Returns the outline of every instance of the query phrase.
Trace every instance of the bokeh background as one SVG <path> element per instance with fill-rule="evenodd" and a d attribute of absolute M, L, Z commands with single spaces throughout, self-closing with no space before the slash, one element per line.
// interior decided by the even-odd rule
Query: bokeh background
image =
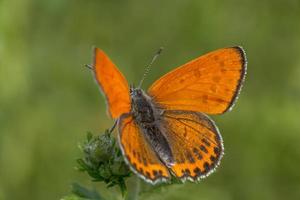
<path fill-rule="evenodd" d="M 88 176 L 74 170 L 75 159 L 82 155 L 76 145 L 84 140 L 87 130 L 98 134 L 112 125 L 112 121 L 106 115 L 105 103 L 91 74 L 83 65 L 91 62 L 91 47 L 95 45 L 105 50 L 131 83 L 138 83 L 147 64 L 158 47 L 162 46 L 166 49 L 152 68 L 144 84 L 145 88 L 162 75 L 175 67 L 209 51 L 228 46 L 240 45 L 245 48 L 248 58 L 248 71 L 245 83 L 237 103 L 232 112 L 219 116 L 214 116 L 225 141 L 225 155 L 218 171 L 198 184 L 171 185 L 154 192 L 142 194 L 140 199 L 205 199 L 209 200 L 220 199 L 300 199 L 300 124 L 299 120 L 300 100 L 300 0 L 263 0 L 243 1 L 239 0 L 217 1 L 180 0 L 152 1 L 131 0 L 127 1 L 115 0 L 48 0 L 0 0 L 0 199 L 58 199 L 70 193 L 70 183 L 78 182 L 88 187 L 95 187 L 102 194 L 110 199 L 121 199 L 117 188 L 109 190 L 101 183 L 91 183 Z"/>

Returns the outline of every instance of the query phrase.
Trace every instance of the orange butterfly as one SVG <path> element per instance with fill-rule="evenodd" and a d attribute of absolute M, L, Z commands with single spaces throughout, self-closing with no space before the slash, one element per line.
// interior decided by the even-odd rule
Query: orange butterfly
<path fill-rule="evenodd" d="M 119 143 L 126 162 L 136 174 L 152 184 L 170 180 L 172 175 L 184 181 L 187 180 L 196 181 L 207 176 L 214 171 L 219 164 L 224 151 L 222 138 L 215 124 L 206 114 L 221 114 L 231 109 L 241 88 L 246 72 L 246 57 L 243 48 L 237 46 L 214 51 L 195 59 L 168 73 L 158 80 L 145 92 L 139 87 L 129 87 L 125 78 L 105 53 L 99 49 L 95 47 L 93 70 L 96 79 L 107 99 L 109 112 L 112 118 L 117 119 L 119 134 Z"/>

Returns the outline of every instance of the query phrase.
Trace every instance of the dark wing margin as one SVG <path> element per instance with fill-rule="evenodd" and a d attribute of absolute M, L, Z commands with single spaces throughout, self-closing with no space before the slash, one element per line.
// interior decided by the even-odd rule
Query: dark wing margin
<path fill-rule="evenodd" d="M 247 72 L 247 63 L 248 65 L 246 54 L 244 50 L 241 46 L 236 46 L 232 48 L 234 48 L 240 53 L 242 65 L 241 71 L 241 75 L 236 88 L 235 93 L 232 98 L 229 105 L 224 111 L 223 113 L 228 112 L 226 111 L 231 111 L 235 104 L 238 98 L 238 96 L 242 88 L 243 84 L 244 83 Z"/>

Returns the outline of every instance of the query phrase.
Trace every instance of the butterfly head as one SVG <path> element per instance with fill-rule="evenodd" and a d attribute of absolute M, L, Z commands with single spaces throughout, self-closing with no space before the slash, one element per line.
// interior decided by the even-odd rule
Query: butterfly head
<path fill-rule="evenodd" d="M 139 88 L 134 88 L 132 85 L 130 88 L 131 110 L 131 113 L 132 111 L 133 115 L 138 115 L 136 114 L 140 113 L 141 108 L 142 108 L 145 101 L 144 100 L 143 90 Z"/>
<path fill-rule="evenodd" d="M 131 107 L 131 112 L 138 122 L 153 122 L 154 118 L 153 111 L 153 107 L 151 101 L 151 99 L 142 89 L 138 88 L 130 87 L 130 91 Z"/>
<path fill-rule="evenodd" d="M 138 99 L 144 99 L 145 95 L 144 91 L 140 88 L 135 88 L 134 86 L 130 86 L 130 94 L 131 100 L 133 104 L 137 102 L 138 101 L 140 100 Z"/>

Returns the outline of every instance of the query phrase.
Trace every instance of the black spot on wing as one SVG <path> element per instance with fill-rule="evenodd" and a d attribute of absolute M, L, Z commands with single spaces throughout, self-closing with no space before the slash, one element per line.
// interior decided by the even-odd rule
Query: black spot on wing
<path fill-rule="evenodd" d="M 201 145 L 200 146 L 200 150 L 205 153 L 206 153 L 207 155 L 208 151 L 205 146 Z"/>
<path fill-rule="evenodd" d="M 204 137 L 201 141 L 208 147 L 211 145 L 209 141 L 205 138 Z"/>
<path fill-rule="evenodd" d="M 220 148 L 218 147 L 214 147 L 214 153 L 217 155 L 221 154 L 220 153 Z"/>
<path fill-rule="evenodd" d="M 210 160 L 214 163 L 216 161 L 216 157 L 212 156 L 210 156 Z"/>
<path fill-rule="evenodd" d="M 203 164 L 204 170 L 205 168 L 205 173 L 206 173 L 210 170 L 210 166 L 208 162 L 206 162 Z"/>
<path fill-rule="evenodd" d="M 195 163 L 195 161 L 191 153 L 188 151 L 187 153 L 186 151 L 186 156 L 190 163 Z"/>
<path fill-rule="evenodd" d="M 183 176 L 185 177 L 190 175 L 191 173 L 189 169 L 182 169 L 181 171 L 184 175 Z"/>
<path fill-rule="evenodd" d="M 197 148 L 193 148 L 193 151 L 196 157 L 197 158 L 199 159 L 197 160 L 202 160 L 203 158 L 203 157 Z"/>
<path fill-rule="evenodd" d="M 146 176 L 149 178 L 150 178 L 150 174 L 147 170 L 146 172 Z"/>
<path fill-rule="evenodd" d="M 201 176 L 202 174 L 201 170 L 199 170 L 201 169 L 197 167 L 193 170 L 194 172 L 197 176 Z"/>

